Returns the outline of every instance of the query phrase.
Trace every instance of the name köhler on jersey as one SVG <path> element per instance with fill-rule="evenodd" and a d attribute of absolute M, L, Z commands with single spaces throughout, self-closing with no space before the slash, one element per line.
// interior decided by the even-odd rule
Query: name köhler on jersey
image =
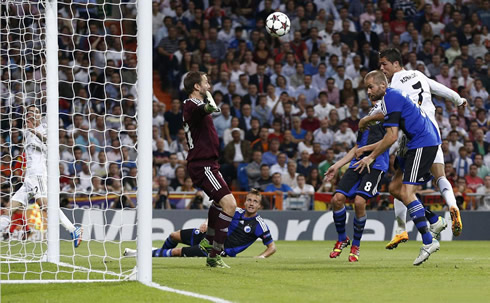
<path fill-rule="evenodd" d="M 400 82 L 404 83 L 411 79 L 416 77 L 416 73 L 412 73 L 412 74 L 405 76 L 399 80 L 402 81 Z"/>

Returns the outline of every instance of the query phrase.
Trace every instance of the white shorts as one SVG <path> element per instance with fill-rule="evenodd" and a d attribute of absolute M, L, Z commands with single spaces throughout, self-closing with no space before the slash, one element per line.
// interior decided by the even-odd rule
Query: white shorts
<path fill-rule="evenodd" d="M 444 165 L 445 164 L 444 159 L 444 155 L 440 144 L 438 147 L 438 148 L 436 156 L 434 160 L 434 164 L 440 164 Z"/>
<path fill-rule="evenodd" d="M 26 206 L 30 199 L 34 198 L 36 200 L 40 198 L 47 198 L 47 177 L 45 176 L 40 175 L 36 176 L 24 177 L 24 182 L 20 189 L 13 195 L 12 200 L 21 203 Z"/>

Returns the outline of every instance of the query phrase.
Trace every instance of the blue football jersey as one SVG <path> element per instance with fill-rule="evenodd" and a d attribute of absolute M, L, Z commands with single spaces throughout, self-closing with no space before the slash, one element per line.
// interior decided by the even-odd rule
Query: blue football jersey
<path fill-rule="evenodd" d="M 382 101 L 381 105 L 383 112 L 385 115 L 384 126 L 386 127 L 395 126 L 400 128 L 406 135 L 408 139 L 407 148 L 410 149 L 414 149 L 422 147 L 436 146 L 441 144 L 441 139 L 436 128 L 421 108 L 420 108 L 404 93 L 396 89 L 391 88 L 387 88 L 386 93 Z"/>
<path fill-rule="evenodd" d="M 359 129 L 358 134 L 357 141 L 358 149 L 364 146 L 373 144 L 383 139 L 383 138 L 386 133 L 382 123 L 378 123 L 369 127 L 369 128 L 362 132 Z M 378 156 L 372 166 L 372 168 L 380 170 L 384 172 L 388 171 L 389 165 L 389 149 L 382 154 Z M 355 158 L 351 160 L 349 168 L 357 168 L 353 166 L 353 165 L 360 160 Z M 372 152 L 366 152 L 361 158 L 370 154 Z"/>
<path fill-rule="evenodd" d="M 249 218 L 245 216 L 245 210 L 238 208 L 237 209 L 234 216 L 228 228 L 227 238 L 225 242 L 225 251 L 226 255 L 233 257 L 247 248 L 255 242 L 259 237 L 265 246 L 273 242 L 273 240 L 269 229 L 263 218 L 259 215 Z"/>

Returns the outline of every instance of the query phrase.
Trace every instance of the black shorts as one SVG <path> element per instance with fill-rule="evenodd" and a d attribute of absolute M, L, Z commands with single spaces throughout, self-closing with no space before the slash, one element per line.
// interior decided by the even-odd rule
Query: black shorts
<path fill-rule="evenodd" d="M 360 174 L 352 168 L 349 168 L 342 177 L 335 192 L 341 193 L 348 198 L 352 198 L 356 195 L 362 196 L 366 200 L 375 196 L 378 195 L 381 180 L 384 174 L 384 172 L 380 170 L 371 168 L 369 174 L 366 168 L 361 174 Z"/>
<path fill-rule="evenodd" d="M 407 151 L 404 161 L 399 161 L 404 163 L 400 167 L 404 167 L 403 174 L 403 184 L 407 184 L 418 185 L 424 184 L 431 180 L 433 177 L 431 174 L 430 170 L 434 162 L 438 150 L 438 146 L 431 146 L 427 147 L 423 147 L 415 149 L 411 149 Z"/>
<path fill-rule="evenodd" d="M 198 245 L 205 236 L 205 233 L 201 233 L 199 229 L 185 229 L 180 231 L 180 234 L 181 240 L 183 244 L 191 246 Z"/>

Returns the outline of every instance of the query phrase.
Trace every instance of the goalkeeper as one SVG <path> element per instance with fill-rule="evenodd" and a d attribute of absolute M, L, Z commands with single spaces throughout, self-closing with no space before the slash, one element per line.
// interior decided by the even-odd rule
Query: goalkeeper
<path fill-rule="evenodd" d="M 260 192 L 253 188 L 247 195 L 245 203 L 245 209 L 237 208 L 234 216 L 228 230 L 228 236 L 224 245 L 223 255 L 234 257 L 239 253 L 243 251 L 253 244 L 260 237 L 264 245 L 267 246 L 266 250 L 256 257 L 259 258 L 266 258 L 275 253 L 276 248 L 268 227 L 261 216 L 256 213 L 260 207 L 262 198 Z M 205 257 L 206 253 L 201 250 L 198 243 L 204 238 L 207 227 L 207 224 L 202 224 L 199 229 L 188 229 L 175 231 L 168 237 L 161 249 L 153 249 L 152 254 L 153 257 Z M 137 251 L 132 249 L 126 248 L 124 252 L 125 257 L 136 256 Z M 191 246 L 175 248 L 179 242 Z"/>
<path fill-rule="evenodd" d="M 13 213 L 26 207 L 29 200 L 33 197 L 38 205 L 44 210 L 47 206 L 47 189 L 46 185 L 47 175 L 46 156 L 47 148 L 46 144 L 47 138 L 47 130 L 45 126 L 41 121 L 41 114 L 39 110 L 36 106 L 32 105 L 27 107 L 26 118 L 26 126 L 23 132 L 24 142 L 24 147 L 26 155 L 26 167 L 23 185 L 19 189 L 12 197 L 9 207 Z M 61 210 L 59 212 L 60 221 L 64 228 L 69 231 L 74 242 L 74 246 L 77 248 L 82 240 L 82 231 L 81 227 L 75 227 Z"/>

